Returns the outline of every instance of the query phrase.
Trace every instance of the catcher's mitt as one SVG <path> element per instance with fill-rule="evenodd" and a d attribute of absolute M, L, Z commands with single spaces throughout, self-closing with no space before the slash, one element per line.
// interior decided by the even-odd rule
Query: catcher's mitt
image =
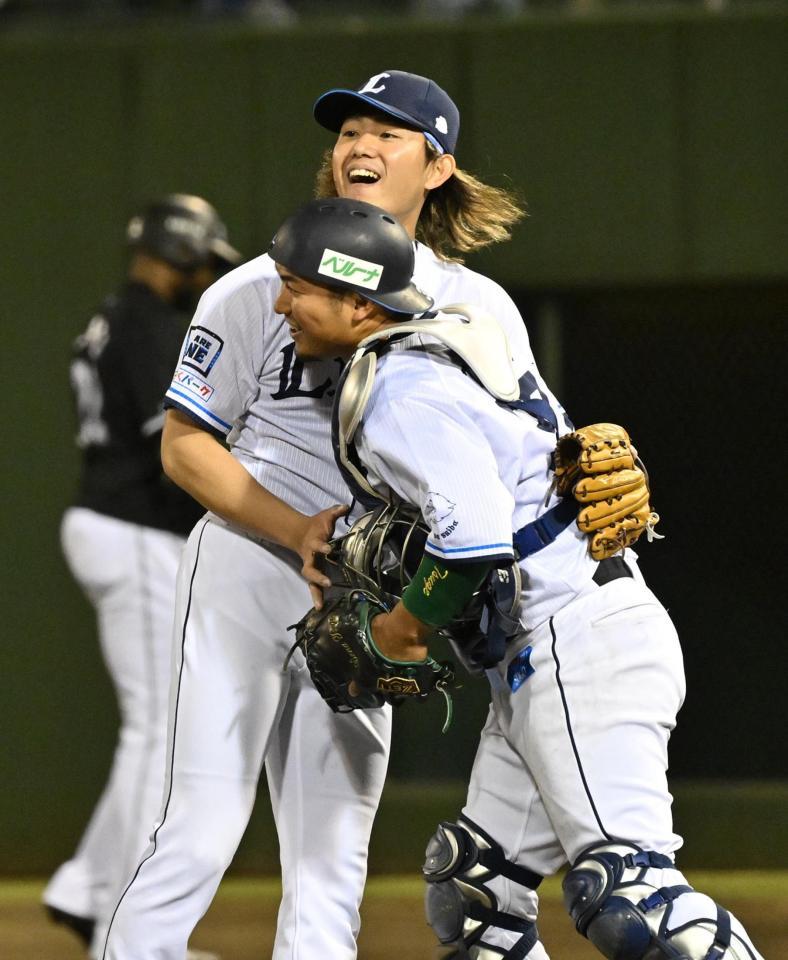
<path fill-rule="evenodd" d="M 615 424 L 602 423 L 590 425 L 559 438 L 553 457 L 557 493 L 562 497 L 573 496 L 582 506 L 577 518 L 578 527 L 589 535 L 591 556 L 596 560 L 602 560 L 633 544 L 645 532 L 649 540 L 662 538 L 653 530 L 660 517 L 651 507 L 648 477 L 625 429 Z"/>
<path fill-rule="evenodd" d="M 318 611 L 311 609 L 295 627 L 296 639 L 294 647 L 302 650 L 315 687 L 334 712 L 347 712 L 358 709 L 379 707 L 386 702 L 397 703 L 412 699 L 423 700 L 436 690 L 442 693 L 447 703 L 447 726 L 451 715 L 451 700 L 447 688 L 454 679 L 453 665 L 448 662 L 439 662 L 430 657 L 422 661 L 403 662 L 390 660 L 379 651 L 372 638 L 370 622 L 374 616 L 387 611 L 386 606 L 368 591 L 352 590 L 341 594 Z"/>

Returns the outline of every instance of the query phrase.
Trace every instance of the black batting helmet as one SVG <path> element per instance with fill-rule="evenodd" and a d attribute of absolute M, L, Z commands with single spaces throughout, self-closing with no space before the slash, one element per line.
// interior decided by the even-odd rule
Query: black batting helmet
<path fill-rule="evenodd" d="M 188 272 L 217 261 L 231 268 L 242 261 L 242 255 L 228 243 L 227 229 L 212 205 L 200 197 L 186 194 L 171 194 L 153 202 L 141 213 L 132 218 L 127 227 L 127 240 L 131 246 L 161 259 L 177 269 Z"/>
<path fill-rule="evenodd" d="M 423 313 L 432 307 L 434 301 L 411 283 L 415 260 L 413 243 L 405 230 L 394 217 L 372 204 L 343 198 L 313 200 L 302 207 L 282 224 L 271 242 L 268 252 L 272 259 L 301 277 L 325 286 L 352 290 L 393 312 L 411 315 Z"/>

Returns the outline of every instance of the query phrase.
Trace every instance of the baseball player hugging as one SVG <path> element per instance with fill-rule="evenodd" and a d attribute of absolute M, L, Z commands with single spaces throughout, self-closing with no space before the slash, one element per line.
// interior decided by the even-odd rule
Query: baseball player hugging
<path fill-rule="evenodd" d="M 276 307 L 287 319 L 298 357 L 306 361 L 339 354 L 348 361 L 334 408 L 335 454 L 358 497 L 407 503 L 419 510 L 428 529 L 421 565 L 393 608 L 373 607 L 361 590 L 351 594 L 361 615 L 352 630 L 382 666 L 408 667 L 428 659 L 428 640 L 458 615 L 495 569 L 514 564 L 521 578 L 520 619 L 497 657 L 476 650 L 490 680 L 491 704 L 461 816 L 440 824 L 426 849 L 427 917 L 439 939 L 472 960 L 547 960 L 537 932 L 538 885 L 568 863 L 563 885 L 565 907 L 579 931 L 609 960 L 761 960 L 737 918 L 689 885 L 673 858 L 683 840 L 673 832 L 666 773 L 668 739 L 684 696 L 684 677 L 678 636 L 663 606 L 646 585 L 630 549 L 596 561 L 576 521 L 577 504 L 557 496 L 553 455 L 558 437 L 572 431 L 564 412 L 531 363 L 525 372 L 515 370 L 505 334 L 493 316 L 469 304 L 437 310 L 411 279 L 415 263 L 408 234 L 384 211 L 356 200 L 338 199 L 308 203 L 281 225 L 269 249 L 283 283 Z M 313 614 L 305 646 L 320 632 Z M 346 266 L 338 276 L 329 264 L 338 258 Z"/>
<path fill-rule="evenodd" d="M 113 912 L 102 960 L 181 960 L 192 929 L 207 909 L 245 831 L 264 764 L 279 841 L 283 888 L 273 960 L 354 960 L 371 827 L 385 778 L 392 721 L 385 697 L 369 697 L 369 709 L 334 712 L 323 701 L 298 650 L 282 668 L 293 641 L 288 629 L 330 581 L 316 563 L 334 532 L 348 533 L 360 509 L 344 517 L 350 483 L 359 503 L 396 497 L 418 508 L 431 528 L 418 573 L 392 610 L 369 617 L 364 632 L 387 663 L 425 662 L 428 637 L 484 588 L 494 564 L 522 576 L 523 619 L 504 623 L 502 655 L 473 651 L 492 682 L 493 700 L 462 817 L 439 828 L 427 851 L 428 915 L 440 939 L 477 959 L 545 960 L 535 927 L 538 879 L 569 861 L 566 903 L 579 928 L 609 957 L 739 960 L 758 958 L 737 920 L 685 886 L 671 859 L 681 840 L 672 833 L 665 775 L 667 738 L 683 693 L 680 649 L 669 619 L 638 574 L 631 551 L 598 563 L 576 523 L 577 504 L 552 495 L 551 452 L 569 423 L 536 369 L 522 317 L 505 290 L 451 258 L 507 238 L 523 211 L 507 192 L 484 184 L 456 165 L 460 114 L 450 97 L 431 79 L 387 69 L 353 89 L 334 88 L 317 99 L 313 116 L 336 137 L 317 175 L 318 200 L 280 230 L 270 252 L 243 265 L 209 288 L 199 304 L 167 395 L 161 458 L 168 476 L 208 509 L 187 542 L 178 573 L 164 801 L 150 839 Z M 411 323 L 434 304 L 479 304 L 423 319 L 417 336 Z M 373 337 L 344 372 L 342 366 L 366 337 Z"/>
<path fill-rule="evenodd" d="M 309 605 L 310 591 L 299 575 L 300 569 L 316 590 L 328 580 L 313 564 L 332 532 L 351 496 L 333 457 L 330 414 L 341 368 L 333 350 L 327 359 L 306 363 L 299 356 L 306 334 L 293 336 L 277 305 L 280 281 L 270 257 L 263 254 L 210 287 L 195 314 L 167 395 L 161 459 L 169 476 L 211 512 L 191 533 L 180 566 L 173 635 L 174 671 L 169 704 L 170 741 L 166 759 L 166 788 L 160 816 L 146 827 L 152 838 L 116 905 L 102 951 L 103 960 L 180 960 L 193 929 L 208 907 L 248 823 L 264 764 L 279 841 L 283 892 L 273 953 L 274 960 L 354 960 L 368 842 L 387 767 L 391 723 L 389 707 L 335 715 L 320 698 L 299 655 L 282 668 L 293 638 L 288 629 Z M 391 69 L 376 74 L 357 89 L 334 88 L 317 99 L 314 118 L 334 135 L 334 144 L 317 174 L 321 195 L 373 199 L 404 223 L 416 247 L 419 281 L 439 300 L 485 302 L 506 328 L 521 373 L 532 359 L 524 324 L 514 303 L 498 285 L 449 257 L 505 239 L 522 212 L 505 191 L 484 184 L 459 169 L 453 155 L 459 135 L 459 111 L 449 96 L 431 79 Z M 341 274 L 346 265 L 328 255 L 326 268 Z M 353 275 L 373 284 L 375 278 L 363 268 Z"/>

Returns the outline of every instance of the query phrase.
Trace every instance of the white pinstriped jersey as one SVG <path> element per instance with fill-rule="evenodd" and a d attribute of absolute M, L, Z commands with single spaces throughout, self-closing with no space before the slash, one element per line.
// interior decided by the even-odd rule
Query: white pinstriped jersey
<path fill-rule="evenodd" d="M 379 360 L 372 393 L 354 443 L 372 485 L 389 490 L 420 509 L 431 530 L 425 551 L 446 560 L 512 559 L 512 533 L 560 502 L 550 494 L 550 455 L 555 445 L 556 433 L 524 410 L 513 410 L 497 402 L 495 398 L 442 352 L 407 348 L 434 343 L 431 337 L 415 336 L 393 345 Z M 527 630 L 538 626 L 589 585 L 597 566 L 588 553 L 588 542 L 574 522 L 549 545 L 521 562 L 523 581 L 522 623 Z M 550 406 L 561 434 L 569 429 L 560 406 L 539 379 L 539 394 Z"/>
<path fill-rule="evenodd" d="M 461 303 L 467 303 L 480 307 L 498 320 L 506 333 L 518 379 L 527 369 L 536 367 L 525 325 L 516 306 L 502 287 L 486 276 L 472 271 L 461 264 L 444 262 L 438 259 L 431 249 L 416 243 L 416 263 L 413 279 L 417 286 L 430 295 L 437 306 Z"/>
<path fill-rule="evenodd" d="M 232 271 L 207 290 L 201 300 L 184 343 L 181 359 L 167 394 L 167 405 L 174 405 L 226 440 L 233 454 L 264 487 L 303 513 L 311 514 L 337 502 L 349 502 L 348 491 L 334 464 L 330 438 L 330 412 L 341 363 L 337 360 L 302 363 L 297 359 L 287 325 L 273 308 L 281 284 L 273 263 L 266 254 Z"/>
<path fill-rule="evenodd" d="M 299 362 L 287 326 L 272 308 L 279 290 L 279 279 L 271 258 L 264 254 L 224 276 L 203 295 L 185 340 L 182 355 L 166 397 L 166 405 L 182 409 L 203 426 L 227 441 L 233 454 L 262 485 L 301 512 L 311 514 L 334 503 L 350 502 L 350 494 L 334 462 L 330 433 L 331 407 L 341 367 L 339 360 Z M 415 282 L 439 302 L 470 302 L 484 307 L 503 323 L 520 368 L 534 364 L 526 331 L 518 310 L 502 288 L 489 279 L 460 265 L 441 262 L 429 248 L 416 244 Z"/>

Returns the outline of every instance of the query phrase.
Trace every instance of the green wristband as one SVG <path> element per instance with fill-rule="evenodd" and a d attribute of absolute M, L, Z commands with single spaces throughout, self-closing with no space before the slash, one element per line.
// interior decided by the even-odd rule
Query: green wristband
<path fill-rule="evenodd" d="M 442 561 L 425 553 L 416 573 L 402 594 L 402 601 L 407 611 L 422 622 L 436 628 L 444 625 L 461 613 L 492 567 L 492 563 L 487 561 L 449 566 Z"/>

